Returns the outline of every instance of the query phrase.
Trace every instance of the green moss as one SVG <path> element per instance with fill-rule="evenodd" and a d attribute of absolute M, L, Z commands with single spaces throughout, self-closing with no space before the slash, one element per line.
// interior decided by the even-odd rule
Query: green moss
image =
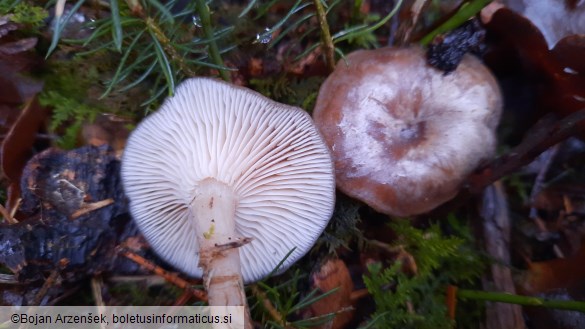
<path fill-rule="evenodd" d="M 37 6 L 31 6 L 24 3 L 19 3 L 14 9 L 13 16 L 10 18 L 13 22 L 29 25 L 34 27 L 38 27 L 42 25 L 44 21 L 48 16 L 47 10 Z"/>
<path fill-rule="evenodd" d="M 41 7 L 36 6 L 27 4 L 23 2 L 17 1 L 0 0 L 0 15 L 11 15 L 10 20 L 16 23 L 23 24 L 34 28 L 39 27 L 43 25 L 44 21 L 48 16 L 47 11 Z"/>
<path fill-rule="evenodd" d="M 39 99 L 42 105 L 51 107 L 53 110 L 53 115 L 50 124 L 50 130 L 53 131 L 63 128 L 63 132 L 57 142 L 58 146 L 65 149 L 73 149 L 76 145 L 78 136 L 82 127 L 84 122 L 92 122 L 101 110 L 101 109 L 87 105 L 76 100 L 75 98 L 66 96 L 57 91 L 48 91 L 42 93 Z"/>
<path fill-rule="evenodd" d="M 52 108 L 53 113 L 49 127 L 52 132 L 59 132 L 60 139 L 56 141 L 58 146 L 66 149 L 70 149 L 76 146 L 78 136 L 84 123 L 93 121 L 98 114 L 103 112 L 103 108 L 97 103 L 92 103 L 88 97 L 87 92 L 94 82 L 98 77 L 97 69 L 92 66 L 88 66 L 78 60 L 72 60 L 55 62 L 51 69 L 51 74 L 47 75 L 45 81 L 45 87 L 39 98 L 41 105 Z"/>
<path fill-rule="evenodd" d="M 372 316 L 367 328 L 415 328 L 419 329 L 454 328 L 454 322 L 448 318 L 445 302 L 445 292 L 448 284 L 467 284 L 479 278 L 485 266 L 480 256 L 470 248 L 469 243 L 464 237 L 444 236 L 437 225 L 425 230 L 420 230 L 413 227 L 407 221 L 400 221 L 391 225 L 399 238 L 394 246 L 403 248 L 415 258 L 418 272 L 414 275 L 405 274 L 401 269 L 401 264 L 397 262 L 387 268 L 379 263 L 369 266 L 369 274 L 364 277 L 364 281 L 376 304 L 376 311 Z"/>

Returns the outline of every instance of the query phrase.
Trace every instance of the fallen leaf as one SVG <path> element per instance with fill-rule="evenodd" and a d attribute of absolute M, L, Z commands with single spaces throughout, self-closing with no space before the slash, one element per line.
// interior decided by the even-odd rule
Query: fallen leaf
<path fill-rule="evenodd" d="M 526 76 L 530 78 L 535 87 L 534 95 L 536 99 L 535 103 L 540 109 L 541 113 L 555 113 L 566 116 L 581 110 L 585 108 L 585 65 L 583 59 L 585 55 L 585 35 L 567 35 L 562 39 L 550 50 L 545 38 L 537 26 L 527 18 L 520 15 L 507 8 L 502 8 L 495 12 L 486 26 L 489 40 L 492 40 L 491 47 L 491 53 L 487 56 L 492 68 L 512 63 L 519 65 Z M 585 122 L 580 126 L 585 129 Z"/>
<path fill-rule="evenodd" d="M 566 258 L 549 260 L 550 261 L 534 262 L 529 264 L 527 272 L 519 278 L 518 285 L 522 294 L 536 295 L 541 293 L 545 293 L 557 289 L 569 289 L 579 287 L 585 279 L 585 266 L 582 265 L 585 263 L 585 245 L 582 245 L 578 252 Z"/>
<path fill-rule="evenodd" d="M 349 272 L 344 262 L 339 259 L 330 259 L 320 266 L 318 270 L 313 273 L 311 277 L 313 287 L 325 293 L 337 288 L 335 292 L 317 301 L 310 306 L 310 311 L 313 316 L 319 316 L 339 312 L 332 321 L 319 328 L 327 328 L 336 329 L 343 328 L 352 319 L 353 315 L 352 301 L 351 298 L 354 286 Z"/>
<path fill-rule="evenodd" d="M 19 181 L 23 168 L 32 154 L 33 145 L 37 137 L 37 134 L 43 125 L 47 115 L 46 109 L 40 105 L 36 96 L 27 103 L 1 144 L 1 157 L 0 162 L 4 174 L 10 181 Z"/>
<path fill-rule="evenodd" d="M 20 111 L 18 118 L 10 124 L 11 128 L 2 141 L 0 148 L 0 167 L 4 176 L 8 179 L 8 183 L 6 207 L 11 212 L 16 208 L 21 195 L 20 186 L 20 178 L 24 167 L 26 163 L 32 155 L 33 151 L 33 146 L 37 139 L 37 133 L 43 130 L 44 123 L 47 116 L 47 110 L 39 104 L 36 96 L 26 104 L 24 109 Z"/>

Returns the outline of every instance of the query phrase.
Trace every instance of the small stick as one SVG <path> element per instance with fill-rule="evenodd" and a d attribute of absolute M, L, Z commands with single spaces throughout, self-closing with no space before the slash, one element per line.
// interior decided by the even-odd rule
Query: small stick
<path fill-rule="evenodd" d="M 18 198 L 15 203 L 15 204 L 11 210 L 10 212 L 10 216 L 16 221 L 18 222 L 19 221 L 14 218 L 16 213 L 20 207 L 20 206 L 22 203 L 22 198 Z"/>
<path fill-rule="evenodd" d="M 407 44 L 410 40 L 411 35 L 418 22 L 422 9 L 426 6 L 427 2 L 427 0 L 416 0 L 412 5 L 410 9 L 411 15 L 411 19 L 404 35 L 401 41 L 401 44 Z"/>
<path fill-rule="evenodd" d="M 165 270 L 151 262 L 139 255 L 135 253 L 130 251 L 122 250 L 120 254 L 133 261 L 140 265 L 146 269 L 162 277 L 169 282 L 175 285 L 180 288 L 188 291 L 196 298 L 200 300 L 207 301 L 207 295 L 204 291 L 192 288 L 190 283 L 185 280 L 181 278 L 175 273 L 171 273 Z"/>
<path fill-rule="evenodd" d="M 319 22 L 321 30 L 321 37 L 323 42 L 325 55 L 328 69 L 331 73 L 335 67 L 334 46 L 327 20 L 326 13 L 324 9 L 323 5 L 320 0 L 314 0 L 314 4 L 316 9 Z"/>
<path fill-rule="evenodd" d="M 563 195 L 563 204 L 565 209 L 565 213 L 569 216 L 573 215 L 575 212 L 575 207 L 574 207 L 570 197 L 566 196 L 568 195 Z"/>
<path fill-rule="evenodd" d="M 102 290 L 103 286 L 103 278 L 100 276 L 94 276 L 91 280 L 91 284 L 92 294 L 94 298 L 97 307 L 104 307 L 105 305 L 103 298 Z"/>
<path fill-rule="evenodd" d="M 266 295 L 262 290 L 260 290 L 258 286 L 254 284 L 250 286 L 252 292 L 261 303 L 268 312 L 271 318 L 280 325 L 287 328 L 287 324 L 283 317 L 276 309 Z"/>
<path fill-rule="evenodd" d="M 13 274 L 0 274 L 0 284 L 19 284 L 19 282 Z"/>
<path fill-rule="evenodd" d="M 64 12 L 66 1 L 67 0 L 57 0 L 57 2 L 55 6 L 55 17 L 59 20 L 62 16 Z"/>
<path fill-rule="evenodd" d="M 585 120 L 585 108 L 569 115 L 566 117 L 555 122 L 551 122 L 552 118 L 548 116 L 542 119 L 529 130 L 525 135 L 521 143 L 505 154 L 490 163 L 477 173 L 471 175 L 469 181 L 468 192 L 471 194 L 477 194 L 490 184 L 528 164 L 534 160 L 538 155 L 558 143 L 579 132 L 580 126 Z"/>
<path fill-rule="evenodd" d="M 103 279 L 101 275 L 97 275 L 99 276 L 94 276 L 91 280 L 91 284 L 92 294 L 99 312 L 103 314 L 104 312 L 105 314 L 105 303 L 103 299 L 102 288 L 103 290 Z M 105 329 L 105 324 L 101 323 L 100 322 L 100 327 L 101 329 Z"/>
<path fill-rule="evenodd" d="M 184 306 L 187 302 L 192 296 L 192 293 L 187 290 L 185 290 L 181 295 L 173 304 L 173 306 Z"/>
<path fill-rule="evenodd" d="M 153 275 L 135 276 L 112 276 L 108 278 L 108 282 L 119 283 L 127 283 L 144 282 L 146 286 L 159 285 L 163 284 L 167 281 L 158 275 L 152 274 Z"/>
<path fill-rule="evenodd" d="M 546 179 L 546 175 L 559 149 L 559 144 L 556 144 L 548 150 L 542 153 L 541 155 L 544 159 L 540 169 L 535 180 L 531 193 L 530 198 L 531 205 L 530 212 L 530 218 L 535 219 L 538 215 L 537 210 L 534 206 L 535 201 L 536 197 L 542 190 L 544 186 L 544 180 Z"/>
<path fill-rule="evenodd" d="M 12 216 L 3 205 L 0 204 L 0 214 L 7 220 L 9 224 L 16 224 L 19 222 L 14 218 Z"/>
<path fill-rule="evenodd" d="M 247 237 L 243 238 L 242 238 L 238 241 L 230 242 L 225 244 L 221 244 L 215 245 L 215 247 L 211 252 L 215 255 L 227 250 L 238 248 L 247 244 L 251 242 L 254 239 Z"/>
<path fill-rule="evenodd" d="M 350 299 L 352 302 L 356 302 L 361 299 L 369 295 L 369 291 L 365 288 L 361 289 L 355 290 L 351 292 Z"/>
<path fill-rule="evenodd" d="M 83 203 L 80 209 L 76 210 L 71 216 L 71 219 L 75 219 L 88 213 L 106 206 L 111 204 L 115 201 L 111 198 L 107 199 L 92 203 Z"/>
<path fill-rule="evenodd" d="M 40 306 L 40 304 L 50 288 L 54 285 L 57 280 L 59 276 L 60 271 L 67 265 L 69 261 L 64 258 L 59 261 L 57 268 L 53 269 L 51 273 L 44 283 L 40 290 L 38 292 L 33 300 L 32 305 Z"/>

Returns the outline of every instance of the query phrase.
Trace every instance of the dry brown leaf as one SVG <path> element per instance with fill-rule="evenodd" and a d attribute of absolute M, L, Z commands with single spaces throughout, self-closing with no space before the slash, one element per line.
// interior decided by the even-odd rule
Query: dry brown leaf
<path fill-rule="evenodd" d="M 339 312 L 332 321 L 319 328 L 326 328 L 337 329 L 342 328 L 352 319 L 353 315 L 351 295 L 354 287 L 349 271 L 343 261 L 339 259 L 332 259 L 327 261 L 315 272 L 311 276 L 313 287 L 325 293 L 337 288 L 332 294 L 321 299 L 311 305 L 310 310 L 313 316 L 319 316 Z"/>
<path fill-rule="evenodd" d="M 585 279 L 585 266 L 582 265 L 585 263 L 585 244 L 576 254 L 562 259 L 555 259 L 547 261 L 530 263 L 527 273 L 519 280 L 518 284 L 521 289 L 523 294 L 535 295 L 541 293 L 545 293 L 555 289 L 570 289 L 581 285 Z"/>
<path fill-rule="evenodd" d="M 583 59 L 585 55 L 585 35 L 569 35 L 562 39 L 550 50 L 545 38 L 539 29 L 528 19 L 506 8 L 502 8 L 495 12 L 486 27 L 491 35 L 491 40 L 498 40 L 493 46 L 499 54 L 499 62 L 505 61 L 507 57 L 517 57 L 518 61 L 517 65 L 521 65 L 526 73 L 530 77 L 540 92 L 535 95 L 536 102 L 544 113 L 555 112 L 564 116 L 577 112 L 585 108 L 585 65 Z M 580 126 L 585 128 L 585 123 Z"/>

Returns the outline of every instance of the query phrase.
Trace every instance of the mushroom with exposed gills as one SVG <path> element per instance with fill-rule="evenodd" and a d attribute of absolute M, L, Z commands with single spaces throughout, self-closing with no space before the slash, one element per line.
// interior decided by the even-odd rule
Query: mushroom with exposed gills
<path fill-rule="evenodd" d="M 419 47 L 405 48 L 383 48 L 375 50 L 362 50 L 349 54 L 344 61 L 340 61 L 335 70 L 321 86 L 313 114 L 314 120 L 332 151 L 338 187 L 345 193 L 364 202 L 380 212 L 395 216 L 410 216 L 425 213 L 454 197 L 465 179 L 479 164 L 494 155 L 496 146 L 496 130 L 502 109 L 502 97 L 497 81 L 479 59 L 469 55 L 465 56 L 457 69 L 447 74 L 427 65 L 424 50 Z"/>
<path fill-rule="evenodd" d="M 186 81 L 178 87 L 174 96 L 166 100 L 159 110 L 145 119 L 130 136 L 122 159 L 122 176 L 132 215 L 138 226 L 157 254 L 174 266 L 192 276 L 203 277 L 211 305 L 247 306 L 243 283 L 259 280 L 271 272 L 284 259 L 280 272 L 285 270 L 310 249 L 327 224 L 333 211 L 335 186 L 332 160 L 327 147 L 308 114 L 301 109 L 277 103 L 253 91 L 209 78 L 195 78 Z M 253 327 L 247 316 L 246 328 Z"/>

